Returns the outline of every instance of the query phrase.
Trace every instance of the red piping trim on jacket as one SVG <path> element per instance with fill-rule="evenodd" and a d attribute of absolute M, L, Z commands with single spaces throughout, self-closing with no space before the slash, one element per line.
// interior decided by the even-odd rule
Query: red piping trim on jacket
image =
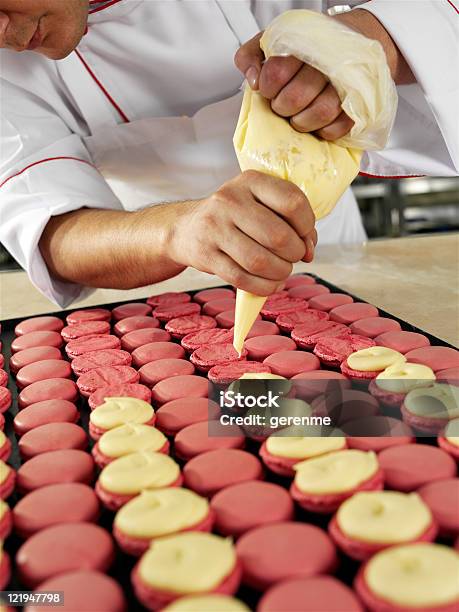
<path fill-rule="evenodd" d="M 89 14 L 93 14 L 106 9 L 115 4 L 121 1 L 122 0 L 112 0 L 112 1 L 106 4 L 97 8 L 91 9 L 89 10 Z M 90 4 L 92 4 L 101 0 L 94 0 L 91 2 L 90 0 Z"/>
<path fill-rule="evenodd" d="M 360 171 L 358 175 L 371 178 L 392 179 L 398 179 L 417 178 L 423 177 L 426 175 L 405 175 L 393 176 L 379 175 L 371 174 Z"/>
<path fill-rule="evenodd" d="M 453 8 L 456 12 L 457 13 L 459 14 L 459 10 L 452 1 L 453 0 L 447 0 L 447 1 Z"/>
<path fill-rule="evenodd" d="M 112 105 L 117 111 L 125 123 L 129 123 L 129 119 L 105 88 L 96 76 L 92 70 L 84 59 L 79 51 L 75 48 L 75 52 L 82 63 L 90 75 L 102 91 L 106 97 Z"/>
<path fill-rule="evenodd" d="M 60 160 L 71 160 L 80 162 L 88 165 L 92 167 L 96 167 L 92 163 L 84 159 L 71 156 L 59 156 L 57 157 L 52 157 L 39 160 L 30 164 L 14 174 L 5 179 L 0 185 L 0 189 L 9 181 L 14 178 L 20 175 L 29 169 L 35 166 L 45 162 Z"/>

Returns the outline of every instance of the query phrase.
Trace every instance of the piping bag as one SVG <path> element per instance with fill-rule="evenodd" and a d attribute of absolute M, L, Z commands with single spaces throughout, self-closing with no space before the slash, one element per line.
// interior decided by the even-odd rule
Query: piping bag
<path fill-rule="evenodd" d="M 260 46 L 266 57 L 292 55 L 322 72 L 334 86 L 340 98 L 343 111 L 355 122 L 349 133 L 335 142 L 324 141 L 309 133 L 301 133 L 292 128 L 288 120 L 277 115 L 272 111 L 269 101 L 246 85 L 233 143 L 241 171 L 252 169 L 293 182 L 306 194 L 317 221 L 329 214 L 358 173 L 363 151 L 383 149 L 386 144 L 394 121 L 397 108 L 397 95 L 383 49 L 379 42 L 365 37 L 330 17 L 308 10 L 292 10 L 284 13 L 272 21 L 260 39 Z M 237 289 L 233 345 L 240 356 L 246 338 L 267 298 Z"/>

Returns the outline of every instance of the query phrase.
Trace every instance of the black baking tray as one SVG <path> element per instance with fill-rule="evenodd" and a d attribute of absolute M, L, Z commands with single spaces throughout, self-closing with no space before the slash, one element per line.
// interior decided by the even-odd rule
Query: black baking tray
<path fill-rule="evenodd" d="M 12 407 L 5 415 L 5 433 L 12 443 L 12 453 L 8 462 L 16 471 L 21 464 L 16 437 L 13 428 L 13 420 L 18 411 L 17 404 L 18 391 L 14 379 L 9 372 L 10 346 L 15 337 L 14 328 L 21 321 L 28 317 L 1 320 L 2 330 L 0 338 L 3 344 L 2 350 L 5 360 L 5 368 L 9 374 L 9 382 L 8 387 L 12 393 L 13 399 Z M 114 564 L 109 574 L 121 584 L 127 597 L 129 612 L 142 612 L 146 609 L 138 603 L 134 595 L 130 583 L 130 573 L 137 560 L 119 551 Z M 420 333 L 428 337 L 431 345 L 457 348 L 452 345 L 421 329 L 379 308 L 380 315 L 394 319 L 400 323 L 402 330 Z M 338 553 L 340 562 L 335 576 L 351 586 L 359 564 Z M 328 517 L 310 513 L 296 506 L 295 511 L 295 520 L 310 523 L 326 529 L 329 519 Z M 254 610 L 261 594 L 243 585 L 235 595 Z M 13 532 L 5 541 L 5 549 L 13 559 L 22 542 Z M 355 302 L 366 302 L 357 296 L 332 284 L 313 274 L 307 274 L 315 278 L 317 282 L 329 288 L 333 292 L 344 293 L 351 296 Z M 81 415 L 81 425 L 88 431 L 89 412 L 87 402 L 80 396 L 77 405 Z M 103 509 L 98 524 L 111 532 L 113 514 Z M 268 472 L 265 479 L 288 488 L 290 480 Z M 90 308 L 101 307 L 112 309 L 122 304 L 145 301 L 145 299 L 136 299 L 92 306 Z M 13 569 L 12 579 L 6 590 L 24 590 L 24 586 L 19 581 Z M 49 311 L 38 316 L 50 315 L 59 317 L 64 321 L 70 310 L 64 311 Z M 245 450 L 257 454 L 258 444 L 247 437 Z M 16 492 L 7 500 L 11 508 L 18 500 L 18 496 Z M 423 438 L 422 443 L 432 443 L 433 439 Z M 187 292 L 193 296 L 199 290 Z M 228 287 L 227 284 L 219 287 Z"/>

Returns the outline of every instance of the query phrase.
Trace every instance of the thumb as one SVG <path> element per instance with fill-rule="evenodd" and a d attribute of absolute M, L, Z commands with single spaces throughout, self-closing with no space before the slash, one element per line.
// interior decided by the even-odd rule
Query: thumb
<path fill-rule="evenodd" d="M 242 45 L 235 54 L 234 61 L 236 66 L 245 76 L 251 88 L 255 90 L 258 89 L 259 76 L 264 58 L 264 54 L 260 47 L 260 39 L 263 33 L 261 32 Z"/>

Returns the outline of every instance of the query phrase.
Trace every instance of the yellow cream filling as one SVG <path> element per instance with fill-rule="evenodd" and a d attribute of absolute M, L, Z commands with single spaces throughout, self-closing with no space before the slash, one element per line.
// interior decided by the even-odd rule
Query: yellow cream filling
<path fill-rule="evenodd" d="M 1 460 L 0 461 L 0 484 L 4 483 L 11 471 L 11 468 L 6 463 Z"/>
<path fill-rule="evenodd" d="M 285 437 L 282 435 L 272 435 L 266 439 L 266 447 L 269 453 L 275 456 L 301 460 L 319 456 L 327 453 L 344 449 L 347 445 L 344 437 L 335 436 L 327 437 L 313 437 L 297 436 Z"/>
<path fill-rule="evenodd" d="M 294 481 L 299 490 L 305 493 L 322 495 L 343 493 L 355 488 L 373 476 L 378 471 L 378 462 L 375 453 L 356 450 L 342 450 L 300 462 L 293 467 L 296 472 Z"/>
<path fill-rule="evenodd" d="M 136 452 L 146 450 L 159 451 L 168 440 L 161 431 L 151 426 L 142 424 L 128 423 L 109 430 L 101 436 L 98 442 L 99 449 L 104 455 L 115 458 Z"/>
<path fill-rule="evenodd" d="M 399 362 L 405 362 L 406 360 L 405 356 L 398 352 L 392 349 L 380 346 L 375 346 L 357 351 L 351 354 L 347 359 L 347 363 L 350 368 L 359 371 L 376 371 L 383 370 Z"/>
<path fill-rule="evenodd" d="M 190 596 L 177 599 L 171 604 L 162 610 L 162 612 L 250 612 L 249 608 L 239 600 L 229 596 L 216 594 L 211 595 L 195 596 Z"/>
<path fill-rule="evenodd" d="M 93 410 L 90 414 L 90 422 L 96 427 L 108 430 L 129 423 L 145 423 L 151 420 L 154 415 L 154 411 L 150 404 L 140 399 L 127 397 L 115 397 L 111 398 L 106 398 L 104 403 Z"/>
<path fill-rule="evenodd" d="M 451 420 L 447 425 L 444 432 L 444 436 L 449 443 L 455 446 L 459 446 L 459 418 Z"/>
<path fill-rule="evenodd" d="M 212 534 L 197 532 L 188 532 L 164 537 L 153 542 L 149 549 L 140 560 L 139 567 L 140 578 L 150 587 L 179 594 L 205 593 L 218 587 L 232 572 L 236 563 L 236 555 L 234 547 L 230 540 Z"/>
<path fill-rule="evenodd" d="M 395 605 L 420 609 L 456 603 L 459 597 L 459 555 L 454 549 L 438 544 L 419 543 L 388 548 L 372 557 L 368 563 L 365 573 L 365 581 L 371 591 L 377 596 Z"/>
<path fill-rule="evenodd" d="M 376 544 L 398 544 L 414 540 L 423 534 L 431 524 L 432 516 L 428 507 L 416 493 L 407 494 L 393 491 L 371 491 L 357 493 L 343 503 L 337 511 L 337 523 L 342 532 L 347 536 L 353 539 Z"/>
<path fill-rule="evenodd" d="M 279 379 L 286 380 L 286 378 L 281 376 L 265 372 L 267 373 L 245 373 L 238 379 L 241 380 L 264 380 Z"/>
<path fill-rule="evenodd" d="M 404 402 L 405 408 L 410 412 L 415 415 L 428 418 L 451 419 L 459 417 L 459 386 L 438 383 L 434 383 L 431 387 L 415 389 L 409 392 L 406 396 Z"/>
<path fill-rule="evenodd" d="M 9 509 L 9 505 L 3 500 L 0 500 L 0 520 L 6 514 Z"/>
<path fill-rule="evenodd" d="M 377 386 L 382 389 L 391 393 L 400 393 L 405 394 L 418 387 L 425 387 L 430 385 L 436 378 L 432 369 L 424 365 L 405 362 L 400 362 L 387 368 L 376 377 L 375 381 Z"/>
<path fill-rule="evenodd" d="M 180 472 L 179 466 L 172 458 L 165 454 L 152 451 L 142 451 L 120 457 L 109 464 L 100 472 L 99 481 L 102 487 L 112 493 L 123 495 L 134 495 L 146 489 L 155 489 L 169 486 L 178 479 Z"/>
<path fill-rule="evenodd" d="M 209 515 L 209 505 L 206 499 L 187 489 L 175 487 L 152 491 L 146 490 L 123 506 L 116 514 L 114 524 L 126 535 L 139 538 L 154 538 L 174 533 L 193 526 L 201 522 Z"/>

